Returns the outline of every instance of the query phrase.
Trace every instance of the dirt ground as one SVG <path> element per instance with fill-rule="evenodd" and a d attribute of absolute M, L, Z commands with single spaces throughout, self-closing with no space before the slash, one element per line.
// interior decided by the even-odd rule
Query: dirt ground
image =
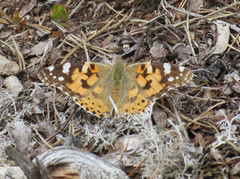
<path fill-rule="evenodd" d="M 240 2 L 232 0 L 227 1 L 219 0 L 215 1 L 193 0 L 186 1 L 170 0 L 132 0 L 124 1 L 96 0 L 22 1 L 5 0 L 0 2 L 0 170 L 0 178 L 52 178 L 56 179 L 99 178 L 234 178 L 240 178 L 240 31 Z M 81 64 L 85 62 L 98 62 L 104 64 L 112 64 L 119 57 L 127 64 L 146 62 L 174 64 L 185 67 L 193 73 L 193 79 L 185 77 L 184 85 L 175 88 L 171 77 L 179 78 L 182 70 L 170 71 L 167 85 L 160 83 L 167 92 L 158 96 L 150 115 L 146 117 L 134 116 L 119 117 L 116 111 L 109 117 L 98 117 L 87 112 L 76 103 L 72 97 L 80 97 L 72 93 L 68 94 L 66 84 L 71 76 L 66 76 L 60 84 L 63 86 L 62 91 L 50 86 L 51 67 L 47 77 L 40 80 L 38 75 L 44 67 L 54 66 L 53 74 L 60 78 L 56 65 L 67 62 Z M 164 68 L 160 65 L 155 69 L 154 64 L 152 69 L 148 68 L 147 71 L 155 72 Z M 86 73 L 92 74 L 94 70 L 91 65 Z M 89 104 L 82 104 L 89 111 L 98 110 L 88 108 Z M 101 83 L 101 71 L 96 74 Z M 90 88 L 90 84 L 81 85 L 85 88 Z M 161 77 L 169 73 L 165 70 Z M 128 95 L 124 93 L 120 97 Z M 145 85 L 143 91 L 147 90 Z"/>

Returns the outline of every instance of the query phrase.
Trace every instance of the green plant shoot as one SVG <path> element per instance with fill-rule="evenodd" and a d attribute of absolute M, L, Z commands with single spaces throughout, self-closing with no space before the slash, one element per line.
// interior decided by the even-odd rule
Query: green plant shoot
<path fill-rule="evenodd" d="M 69 23 L 68 25 L 69 20 L 68 13 L 68 12 L 64 6 L 59 4 L 58 4 L 54 6 L 51 11 L 50 16 L 52 19 L 54 21 L 62 26 L 66 28 L 68 28 Z"/>

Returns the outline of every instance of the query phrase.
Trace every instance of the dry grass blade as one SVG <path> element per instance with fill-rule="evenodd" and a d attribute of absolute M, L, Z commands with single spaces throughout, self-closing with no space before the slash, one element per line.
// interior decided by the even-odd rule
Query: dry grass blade
<path fill-rule="evenodd" d="M 199 115 L 199 116 L 192 120 L 196 122 L 206 117 L 204 115 L 208 113 L 210 111 L 218 106 L 222 105 L 226 103 L 226 101 L 221 101 L 223 102 L 218 103 L 213 106 L 209 108 L 204 112 Z"/>
<path fill-rule="evenodd" d="M 11 39 L 13 43 L 14 47 L 15 48 L 17 57 L 18 57 L 20 70 L 25 70 L 26 67 L 25 62 L 23 55 L 20 51 L 18 46 L 14 38 L 13 37 L 12 35 L 11 38 Z"/>
<path fill-rule="evenodd" d="M 43 143 L 44 144 L 49 148 L 51 148 L 49 149 L 53 148 L 40 134 L 34 126 L 33 129 L 36 133 L 39 138 L 40 138 Z"/>
<path fill-rule="evenodd" d="M 147 159 L 147 157 L 145 158 L 139 163 L 137 167 L 134 168 L 128 176 L 131 177 L 143 164 Z"/>

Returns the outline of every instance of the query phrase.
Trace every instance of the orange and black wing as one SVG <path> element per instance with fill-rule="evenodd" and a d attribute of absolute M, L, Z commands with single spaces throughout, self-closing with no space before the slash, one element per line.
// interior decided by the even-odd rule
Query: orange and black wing
<path fill-rule="evenodd" d="M 46 84 L 55 86 L 59 89 L 64 93 L 73 97 L 74 97 L 75 101 L 87 111 L 99 117 L 108 116 L 112 109 L 111 105 L 108 101 L 107 94 L 102 93 L 108 93 L 101 84 L 100 80 L 105 80 L 112 66 L 99 63 L 86 62 L 82 64 L 76 64 L 66 63 L 62 65 L 51 66 L 44 69 L 39 73 L 39 77 L 42 82 Z"/>

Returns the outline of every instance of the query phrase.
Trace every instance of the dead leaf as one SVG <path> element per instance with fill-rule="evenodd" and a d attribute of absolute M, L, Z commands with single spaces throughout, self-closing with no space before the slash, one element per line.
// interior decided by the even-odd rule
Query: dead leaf
<path fill-rule="evenodd" d="M 228 74 L 224 76 L 224 83 L 239 82 L 240 82 L 240 77 L 238 73 L 239 72 L 235 70 L 230 74 Z"/>
<path fill-rule="evenodd" d="M 240 162 L 239 162 L 232 168 L 231 172 L 233 176 L 234 175 L 240 174 Z"/>
<path fill-rule="evenodd" d="M 19 65 L 15 62 L 9 60 L 5 57 L 1 55 L 0 56 L 0 75 L 9 75 L 16 74 L 19 70 Z"/>
<path fill-rule="evenodd" d="M 111 35 L 109 36 L 102 41 L 102 45 L 101 45 L 103 48 L 107 46 L 107 45 L 111 43 L 111 41 L 115 38 L 113 37 L 115 36 Z"/>
<path fill-rule="evenodd" d="M 49 41 L 41 42 L 31 48 L 31 52 L 36 55 L 42 55 L 44 53 L 45 49 L 45 48 L 49 47 L 50 50 L 52 46 L 52 42 L 53 43 L 50 39 Z"/>
<path fill-rule="evenodd" d="M 0 39 L 2 39 L 8 37 L 9 37 L 12 32 L 10 31 L 2 31 L 0 34 Z M 0 23 L 1 23 L 1 22 L 0 21 Z"/>
<path fill-rule="evenodd" d="M 178 59 L 183 60 L 189 59 L 192 55 L 192 51 L 189 45 L 185 46 L 184 44 L 180 44 L 176 45 L 173 51 L 178 54 Z"/>
<path fill-rule="evenodd" d="M 153 58 L 162 58 L 166 56 L 166 51 L 162 44 L 159 42 L 154 42 L 152 48 L 151 46 L 150 52 Z"/>
<path fill-rule="evenodd" d="M 143 142 L 142 138 L 143 139 L 141 135 L 137 134 L 138 135 L 131 135 L 122 137 L 116 140 L 115 145 L 116 152 L 117 151 L 121 153 L 122 152 L 132 152 L 137 150 L 142 143 Z"/>
<path fill-rule="evenodd" d="M 32 10 L 35 6 L 37 4 L 37 0 L 32 0 L 29 4 L 25 5 L 19 12 L 19 15 L 21 18 L 26 14 L 31 11 L 32 11 Z"/>
<path fill-rule="evenodd" d="M 32 131 L 30 127 L 25 125 L 23 121 L 13 121 L 9 126 L 8 130 L 9 132 L 12 136 L 16 144 L 16 149 L 25 154 L 29 151 L 28 148 L 29 148 L 32 134 Z"/>
<path fill-rule="evenodd" d="M 240 93 L 240 83 L 236 82 L 232 87 L 232 88 L 236 93 Z"/>
<path fill-rule="evenodd" d="M 221 154 L 219 150 L 215 148 L 211 148 L 210 152 L 210 156 L 213 157 L 216 161 L 220 161 L 218 160 L 223 161 L 222 155 Z"/>
<path fill-rule="evenodd" d="M 1 18 L 0 19 L 0 23 L 3 24 L 8 24 L 6 25 L 10 24 L 5 20 Z"/>
<path fill-rule="evenodd" d="M 12 166 L 2 165 L 4 166 L 0 166 L 0 177 L 2 178 L 6 178 L 4 179 L 8 178 L 17 179 L 15 178 L 22 179 L 26 179 L 26 177 L 20 167 L 16 166 Z"/>
<path fill-rule="evenodd" d="M 229 83 L 232 85 L 230 86 L 232 90 L 238 93 L 240 93 L 240 77 L 238 73 L 238 71 L 234 70 L 236 71 L 234 71 L 230 74 L 225 75 L 224 78 L 224 83 Z"/>
<path fill-rule="evenodd" d="M 216 46 L 215 44 L 214 49 L 212 53 L 212 54 L 216 54 L 223 53 L 227 48 L 229 40 L 230 35 L 230 31 L 229 26 L 228 24 L 224 24 L 219 22 L 215 22 L 217 29 L 217 35 Z"/>
<path fill-rule="evenodd" d="M 233 93 L 233 90 L 227 85 L 229 84 L 225 84 L 221 89 L 221 92 L 226 95 L 229 95 Z"/>
<path fill-rule="evenodd" d="M 203 7 L 203 0 L 190 0 L 189 3 L 189 11 L 194 12 L 199 12 L 197 11 Z"/>
<path fill-rule="evenodd" d="M 197 133 L 195 137 L 195 141 L 194 139 L 195 145 L 196 145 L 200 147 L 202 150 L 206 145 L 206 139 L 204 139 L 204 137 L 201 133 Z"/>

